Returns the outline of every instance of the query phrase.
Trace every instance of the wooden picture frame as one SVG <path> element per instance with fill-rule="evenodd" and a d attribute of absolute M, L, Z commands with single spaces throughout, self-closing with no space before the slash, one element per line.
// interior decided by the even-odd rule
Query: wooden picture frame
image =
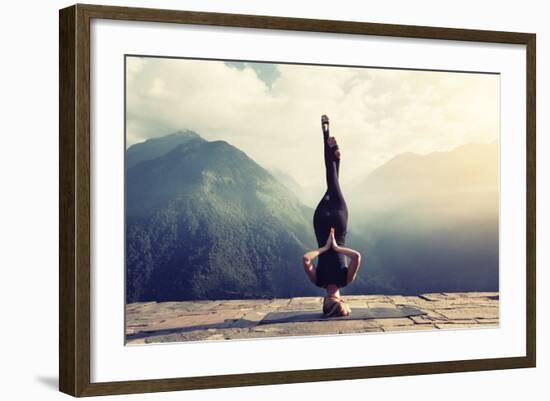
<path fill-rule="evenodd" d="M 60 391 L 75 396 L 87 396 L 274 384 L 369 378 L 532 367 L 536 367 L 536 324 L 535 219 L 536 213 L 535 138 L 536 100 L 535 87 L 535 62 L 536 34 L 372 23 L 200 12 L 87 5 L 79 4 L 60 10 L 59 18 L 59 86 L 60 93 L 59 114 L 60 129 L 59 134 L 59 225 L 59 387 Z M 460 41 L 467 41 L 522 45 L 526 47 L 526 146 L 527 150 L 526 233 L 526 355 L 522 357 L 460 360 L 405 364 L 253 373 L 92 383 L 90 379 L 91 347 L 90 317 L 90 217 L 91 213 L 90 178 L 90 20 L 101 19 L 248 28 L 335 33 Z"/>

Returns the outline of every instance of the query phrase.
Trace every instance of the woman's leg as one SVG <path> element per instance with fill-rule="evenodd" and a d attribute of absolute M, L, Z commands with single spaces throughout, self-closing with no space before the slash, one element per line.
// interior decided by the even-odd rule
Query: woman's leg
<path fill-rule="evenodd" d="M 328 123 L 323 125 L 324 160 L 325 164 L 327 191 L 331 201 L 338 201 L 343 202 L 343 197 L 339 183 L 339 176 L 340 158 L 335 155 L 336 146 L 329 146 L 329 128 Z"/>
<path fill-rule="evenodd" d="M 323 126 L 324 150 L 325 169 L 327 186 L 327 191 L 324 199 L 328 198 L 328 208 L 331 210 L 330 225 L 336 229 L 336 238 L 338 242 L 344 244 L 347 231 L 347 223 L 348 215 L 347 206 L 342 193 L 339 182 L 339 170 L 340 160 L 335 153 L 336 146 L 330 146 L 329 141 L 330 138 L 328 124 Z M 334 144 L 337 142 L 332 140 Z"/>
<path fill-rule="evenodd" d="M 327 192 L 332 203 L 345 203 L 341 189 L 339 183 L 339 179 L 337 169 L 337 165 L 336 161 L 330 161 L 326 166 L 326 172 Z"/>
<path fill-rule="evenodd" d="M 335 154 L 335 146 L 330 147 L 329 135 L 328 118 L 323 116 L 322 123 L 325 170 L 327 186 L 327 191 L 318 205 L 314 214 L 314 226 L 315 232 L 319 245 L 324 244 L 325 238 L 327 237 L 331 227 L 335 228 L 336 238 L 339 244 L 344 244 L 347 231 L 347 223 L 348 215 L 347 206 L 340 187 L 338 178 L 340 160 Z"/>
<path fill-rule="evenodd" d="M 323 125 L 323 133 L 324 149 L 324 153 L 325 167 L 330 161 L 334 161 L 336 164 L 336 174 L 339 178 L 340 156 L 340 152 L 336 153 L 337 147 L 333 147 L 329 146 L 329 140 L 330 136 L 329 131 L 329 127 L 328 123 Z"/>

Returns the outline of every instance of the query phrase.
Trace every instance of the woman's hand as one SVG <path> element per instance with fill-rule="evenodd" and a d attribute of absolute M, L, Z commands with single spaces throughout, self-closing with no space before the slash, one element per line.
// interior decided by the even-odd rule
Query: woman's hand
<path fill-rule="evenodd" d="M 331 248 L 335 250 L 338 249 L 338 245 L 335 239 L 335 232 L 334 228 L 331 228 L 327 241 L 323 248 L 325 250 L 331 249 Z"/>
<path fill-rule="evenodd" d="M 328 237 L 326 242 L 322 249 L 324 251 L 328 250 L 332 248 L 333 234 L 334 229 L 331 228 L 331 230 Z"/>
<path fill-rule="evenodd" d="M 335 231 L 332 227 L 329 235 L 330 247 L 336 251 L 337 251 L 339 247 L 336 241 L 335 236 Z"/>

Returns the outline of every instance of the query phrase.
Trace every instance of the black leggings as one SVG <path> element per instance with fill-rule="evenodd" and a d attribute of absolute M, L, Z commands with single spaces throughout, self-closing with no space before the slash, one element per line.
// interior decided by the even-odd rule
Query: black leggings
<path fill-rule="evenodd" d="M 345 245 L 347 231 L 348 215 L 348 210 L 339 183 L 339 172 L 340 160 L 334 154 L 336 147 L 331 148 L 328 144 L 328 127 L 326 133 L 323 129 L 325 171 L 326 175 L 327 189 L 323 197 L 318 204 L 313 217 L 313 224 L 319 248 L 326 244 L 330 231 L 332 226 L 335 230 L 335 238 L 338 245 Z M 321 287 L 325 288 L 329 284 L 333 284 L 343 288 L 347 283 L 347 268 L 345 256 L 336 252 L 332 248 L 319 255 L 316 271 L 317 280 L 316 284 Z"/>

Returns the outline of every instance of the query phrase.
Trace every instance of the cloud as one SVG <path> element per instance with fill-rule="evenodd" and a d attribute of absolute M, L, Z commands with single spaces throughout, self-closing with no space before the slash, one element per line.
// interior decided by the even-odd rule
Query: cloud
<path fill-rule="evenodd" d="M 277 80 L 280 74 L 278 69 L 277 64 L 268 63 L 246 62 L 225 62 L 226 66 L 237 68 L 238 70 L 242 70 L 248 66 L 254 70 L 258 78 L 264 82 L 267 86 L 271 88 L 272 84 Z"/>
<path fill-rule="evenodd" d="M 327 113 L 331 119 L 331 134 L 337 138 L 343 153 L 341 172 L 342 182 L 352 182 L 398 154 L 405 152 L 425 153 L 450 149 L 469 142 L 489 142 L 499 137 L 499 75 L 316 66 L 278 64 L 275 68 L 246 63 L 237 66 L 217 61 L 128 57 L 127 62 L 127 145 L 187 128 L 210 140 L 223 139 L 238 147 L 264 167 L 279 170 L 291 175 L 304 187 L 322 188 L 324 184 L 320 116 Z M 269 71 L 270 86 L 264 80 Z"/>

